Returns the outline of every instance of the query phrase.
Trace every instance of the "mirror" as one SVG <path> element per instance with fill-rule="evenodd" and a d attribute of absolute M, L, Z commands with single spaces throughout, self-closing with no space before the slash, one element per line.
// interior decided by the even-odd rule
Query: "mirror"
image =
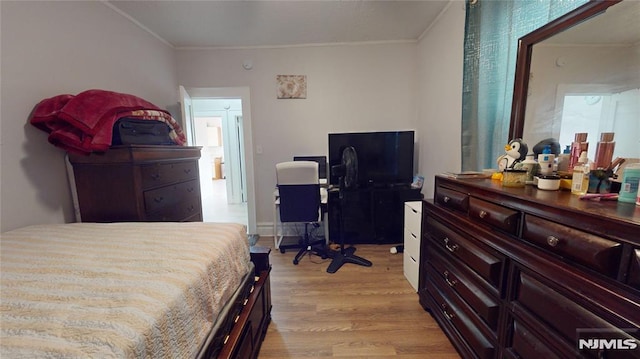
<path fill-rule="evenodd" d="M 523 138 L 530 148 L 543 139 L 554 138 L 559 141 L 561 149 L 572 142 L 576 132 L 588 132 L 589 159 L 594 160 L 596 145 L 602 132 L 614 132 L 615 149 L 613 157 L 640 158 L 640 21 L 640 2 L 631 0 L 618 1 L 592 1 L 520 39 L 519 43 L 510 131 L 510 139 Z"/>

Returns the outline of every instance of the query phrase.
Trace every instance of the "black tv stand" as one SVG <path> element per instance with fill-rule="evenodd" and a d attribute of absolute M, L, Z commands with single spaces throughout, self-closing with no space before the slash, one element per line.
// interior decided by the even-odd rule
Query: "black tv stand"
<path fill-rule="evenodd" d="M 387 184 L 381 187 L 371 186 L 365 188 L 349 189 L 350 200 L 344 204 L 344 219 L 345 245 L 364 243 L 369 244 L 395 244 L 403 242 L 404 201 L 419 200 L 423 197 L 419 189 L 413 189 L 409 185 Z M 335 188 L 329 191 L 328 204 L 328 219 L 330 239 L 340 244 L 340 207 L 339 190 Z"/>

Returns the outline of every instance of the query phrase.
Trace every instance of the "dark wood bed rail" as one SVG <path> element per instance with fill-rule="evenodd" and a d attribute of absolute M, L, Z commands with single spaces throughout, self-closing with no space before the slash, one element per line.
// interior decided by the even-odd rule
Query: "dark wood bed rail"
<path fill-rule="evenodd" d="M 237 318 L 236 322 L 224 343 L 216 358 L 235 358 L 239 359 L 252 358 L 257 358 L 260 348 L 269 324 L 271 320 L 271 303 L 270 274 L 271 266 L 269 260 L 270 248 L 255 246 L 251 248 L 251 259 L 255 266 L 256 277 L 257 279 L 249 296 L 246 300 L 243 308 Z"/>

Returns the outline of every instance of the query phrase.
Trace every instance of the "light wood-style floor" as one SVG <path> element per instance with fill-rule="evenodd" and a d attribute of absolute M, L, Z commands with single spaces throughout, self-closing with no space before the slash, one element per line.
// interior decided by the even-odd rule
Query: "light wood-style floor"
<path fill-rule="evenodd" d="M 272 320 L 259 354 L 259 359 L 319 357 L 344 358 L 460 358 L 457 353 L 429 313 L 423 310 L 418 301 L 418 296 L 404 277 L 402 254 L 391 254 L 387 245 L 357 245 L 356 254 L 373 262 L 373 267 L 364 267 L 346 263 L 335 275 L 326 272 L 329 261 L 316 256 L 303 258 L 297 267 L 291 263 L 296 251 L 281 254 L 278 250 L 272 250 L 270 257 L 271 264 Z M 261 237 L 257 245 L 273 247 L 273 237 Z"/>

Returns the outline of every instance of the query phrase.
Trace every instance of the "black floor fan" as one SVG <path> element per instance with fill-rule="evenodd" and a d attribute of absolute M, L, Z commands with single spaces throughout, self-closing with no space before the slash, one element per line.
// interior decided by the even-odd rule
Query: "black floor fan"
<path fill-rule="evenodd" d="M 327 273 L 334 273 L 340 269 L 343 264 L 350 263 L 365 266 L 372 266 L 372 262 L 361 257 L 354 255 L 356 248 L 352 246 L 345 248 L 344 214 L 345 204 L 345 197 L 348 197 L 348 192 L 354 189 L 357 183 L 358 173 L 358 167 L 357 154 L 354 147 L 348 147 L 343 150 L 341 160 L 341 164 L 332 166 L 331 171 L 339 177 L 339 210 L 340 216 L 339 220 L 340 236 L 340 251 L 332 255 L 332 261 L 327 269 Z"/>

